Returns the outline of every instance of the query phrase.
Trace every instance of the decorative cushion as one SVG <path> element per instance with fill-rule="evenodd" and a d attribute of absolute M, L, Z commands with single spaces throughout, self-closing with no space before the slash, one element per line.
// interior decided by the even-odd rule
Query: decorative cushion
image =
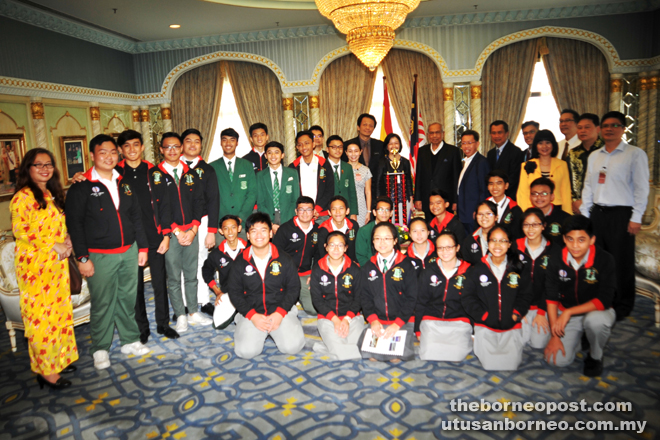
<path fill-rule="evenodd" d="M 18 288 L 16 276 L 14 260 L 15 256 L 15 241 L 3 238 L 0 242 L 0 276 L 2 280 L 3 287 L 8 290 L 13 290 Z"/>
<path fill-rule="evenodd" d="M 639 233 L 636 238 L 635 261 L 635 268 L 640 274 L 654 281 L 660 281 L 660 237 L 657 235 L 651 232 L 644 231 Z"/>

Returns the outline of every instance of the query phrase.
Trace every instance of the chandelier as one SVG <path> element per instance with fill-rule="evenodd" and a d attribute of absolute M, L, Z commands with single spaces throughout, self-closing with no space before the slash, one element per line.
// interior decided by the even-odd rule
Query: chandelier
<path fill-rule="evenodd" d="M 419 5 L 420 0 L 315 0 L 319 10 L 322 15 L 332 20 L 336 28 L 341 32 L 347 34 L 347 41 L 350 49 L 362 63 L 366 65 L 370 71 L 374 71 L 392 47 L 395 35 L 394 30 L 403 24 L 407 15 Z"/>

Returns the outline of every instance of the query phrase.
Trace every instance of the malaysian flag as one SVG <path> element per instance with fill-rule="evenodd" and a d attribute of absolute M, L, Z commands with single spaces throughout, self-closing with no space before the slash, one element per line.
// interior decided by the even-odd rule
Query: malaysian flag
<path fill-rule="evenodd" d="M 414 184 L 416 173 L 417 158 L 419 147 L 426 142 L 425 132 L 421 113 L 419 110 L 417 96 L 417 73 L 414 77 L 413 94 L 411 108 L 410 135 L 410 157 L 412 177 Z"/>

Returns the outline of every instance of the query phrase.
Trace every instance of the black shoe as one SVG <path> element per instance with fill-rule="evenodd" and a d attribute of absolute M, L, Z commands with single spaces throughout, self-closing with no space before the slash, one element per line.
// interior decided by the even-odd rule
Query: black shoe
<path fill-rule="evenodd" d="M 60 373 L 71 373 L 77 371 L 77 367 L 73 365 L 68 365 L 67 367 L 63 369 Z"/>
<path fill-rule="evenodd" d="M 140 341 L 142 344 L 146 344 L 149 338 L 150 334 L 150 330 L 146 330 L 145 332 L 141 332 L 140 337 Z"/>
<path fill-rule="evenodd" d="M 588 354 L 584 362 L 584 367 L 583 374 L 588 377 L 596 377 L 601 375 L 603 371 L 603 359 L 599 360 L 594 359 Z"/>
<path fill-rule="evenodd" d="M 170 339 L 174 339 L 179 338 L 179 334 L 175 330 L 168 326 L 159 326 L 157 327 L 157 331 L 160 335 L 161 334 Z"/>
<path fill-rule="evenodd" d="M 40 389 L 44 389 L 44 385 L 56 390 L 63 389 L 69 387 L 72 383 L 68 380 L 61 377 L 54 383 L 48 381 L 40 375 L 37 376 L 37 382 L 39 383 Z"/>
<path fill-rule="evenodd" d="M 213 304 L 209 302 L 201 307 L 201 312 L 202 312 L 212 317 L 213 317 L 215 308 Z"/>
<path fill-rule="evenodd" d="M 585 333 L 582 334 L 581 343 L 581 350 L 584 352 L 588 352 L 590 348 L 590 343 Z"/>
<path fill-rule="evenodd" d="M 177 319 L 177 315 L 175 314 L 173 314 L 172 317 L 172 321 L 176 323 Z"/>

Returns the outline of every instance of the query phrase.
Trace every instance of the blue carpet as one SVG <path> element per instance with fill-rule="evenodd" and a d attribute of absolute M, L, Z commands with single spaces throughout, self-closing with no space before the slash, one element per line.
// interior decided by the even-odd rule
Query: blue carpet
<path fill-rule="evenodd" d="M 153 351 L 142 358 L 122 356 L 116 336 L 111 353 L 112 368 L 97 372 L 89 355 L 89 325 L 75 328 L 79 351 L 78 371 L 71 375 L 73 386 L 63 391 L 40 390 L 30 369 L 27 348 L 22 332 L 18 332 L 18 351 L 12 354 L 7 331 L 0 330 L 0 439 L 202 439 L 356 439 L 417 440 L 439 438 L 547 439 L 578 438 L 654 439 L 660 429 L 660 331 L 653 326 L 653 305 L 649 299 L 638 297 L 634 315 L 615 326 L 605 356 L 605 371 L 602 378 L 582 377 L 582 358 L 575 361 L 568 369 L 550 368 L 542 361 L 542 352 L 526 348 L 522 367 L 516 372 L 485 372 L 473 355 L 461 363 L 436 363 L 417 360 L 394 365 L 369 361 L 337 362 L 310 351 L 318 336 L 314 319 L 300 313 L 308 339 L 305 349 L 295 357 L 280 354 L 270 339 L 263 354 L 252 361 L 238 359 L 233 352 L 233 325 L 223 332 L 197 326 L 192 328 L 176 341 L 153 335 L 148 344 Z M 503 421 L 506 417 L 514 421 L 614 421 L 647 421 L 645 432 L 553 431 L 442 431 L 442 420 Z M 549 415 L 539 412 L 451 412 L 449 401 L 459 398 L 468 402 L 551 402 L 632 402 L 632 412 L 559 412 Z M 153 301 L 148 301 L 149 313 L 153 319 Z"/>

